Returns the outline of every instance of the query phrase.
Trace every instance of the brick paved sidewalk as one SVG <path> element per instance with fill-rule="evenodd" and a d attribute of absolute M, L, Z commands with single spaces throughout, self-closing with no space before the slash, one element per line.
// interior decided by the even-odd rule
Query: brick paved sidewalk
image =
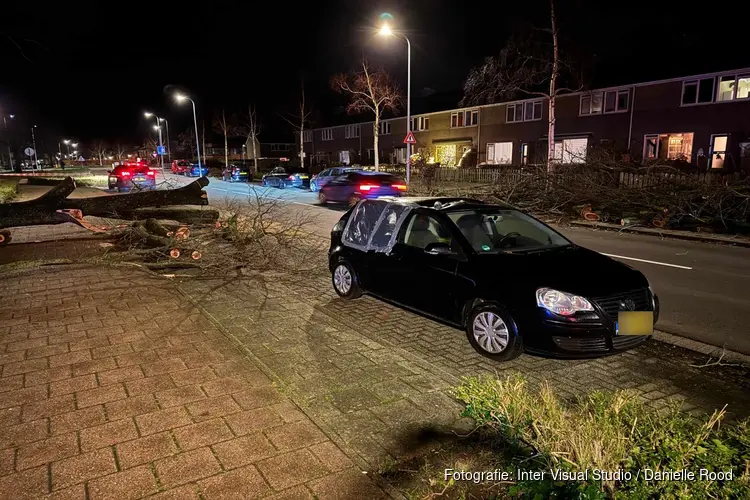
<path fill-rule="evenodd" d="M 0 498 L 41 498 L 51 493 L 54 498 L 88 499 L 111 498 L 288 498 L 379 498 L 385 495 L 318 426 L 277 390 L 270 380 L 168 282 L 135 270 L 73 266 L 59 266 L 4 275 L 0 279 Z"/>

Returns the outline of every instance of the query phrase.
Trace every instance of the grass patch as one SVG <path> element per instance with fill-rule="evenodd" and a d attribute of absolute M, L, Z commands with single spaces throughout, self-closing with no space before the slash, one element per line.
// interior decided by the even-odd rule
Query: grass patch
<path fill-rule="evenodd" d="M 108 188 L 108 175 L 91 175 L 89 176 L 82 176 L 74 178 L 77 187 L 85 187 L 104 188 Z"/>
<path fill-rule="evenodd" d="M 16 197 L 17 193 L 18 179 L 6 179 L 0 178 L 0 203 L 9 203 Z"/>
<path fill-rule="evenodd" d="M 505 462 L 505 468 L 548 471 L 542 481 L 517 481 L 508 494 L 534 498 L 750 498 L 750 421 L 725 423 L 725 409 L 699 419 L 683 411 L 675 404 L 657 412 L 645 406 L 633 392 L 596 392 L 571 402 L 560 400 L 546 383 L 531 389 L 524 377 L 514 376 L 503 380 L 487 377 L 466 379 L 453 394 L 467 405 L 463 414 L 474 419 L 484 432 L 492 434 L 505 443 L 512 459 Z M 653 471 L 691 471 L 697 480 L 644 478 L 645 469 Z M 549 472 L 556 470 L 575 474 L 587 472 L 589 477 L 557 482 Z M 631 477 L 594 477 L 594 470 L 613 472 L 627 470 Z M 701 470 L 726 475 L 712 480 L 700 479 Z"/>

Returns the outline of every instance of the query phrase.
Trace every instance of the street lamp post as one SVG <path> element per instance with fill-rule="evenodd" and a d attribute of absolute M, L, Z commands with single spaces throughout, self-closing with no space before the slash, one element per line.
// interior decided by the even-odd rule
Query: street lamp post
<path fill-rule="evenodd" d="M 165 122 L 166 128 L 166 139 L 167 143 L 166 145 L 167 147 L 168 161 L 171 165 L 171 151 L 169 135 L 169 129 L 168 120 L 164 118 L 160 118 L 160 120 Z"/>
<path fill-rule="evenodd" d="M 70 142 L 72 142 L 68 139 L 64 139 L 63 142 L 64 143 L 66 144 L 67 154 L 68 159 L 70 159 Z"/>
<path fill-rule="evenodd" d="M 200 156 L 199 137 L 197 123 L 197 119 L 195 102 L 190 98 L 185 95 L 181 94 L 176 94 L 175 97 L 178 102 L 181 102 L 185 100 L 189 100 L 192 104 L 194 120 L 195 131 L 196 145 L 197 155 L 199 168 L 202 168 L 201 160 Z"/>
<path fill-rule="evenodd" d="M 159 147 L 163 147 L 162 135 L 160 123 L 160 118 L 154 114 L 149 112 L 145 112 L 144 115 L 148 117 L 154 116 L 156 123 L 155 129 L 159 130 L 158 131 L 159 143 Z M 162 173 L 164 172 L 163 154 L 159 154 Z"/>
<path fill-rule="evenodd" d="M 34 152 L 35 168 L 36 169 L 41 169 L 39 164 L 38 161 L 38 157 L 35 140 L 35 136 L 34 129 L 38 126 L 34 124 L 31 128 L 32 138 L 32 143 Z"/>
<path fill-rule="evenodd" d="M 13 158 L 11 142 L 8 132 L 7 133 L 8 127 L 5 114 L 3 117 L 4 127 L 6 134 L 7 145 L 8 147 L 9 163 L 10 169 L 13 170 Z M 7 115 L 11 120 L 15 118 L 14 114 Z"/>
<path fill-rule="evenodd" d="M 412 125 L 410 111 L 410 98 L 411 76 L 411 46 L 410 41 L 407 36 L 401 33 L 393 32 L 387 24 L 384 24 L 380 30 L 379 33 L 384 36 L 395 36 L 403 38 L 407 44 L 407 117 L 407 137 L 411 131 Z M 410 180 L 411 162 L 411 156 L 412 144 L 407 142 L 406 167 L 406 183 L 408 184 Z"/>

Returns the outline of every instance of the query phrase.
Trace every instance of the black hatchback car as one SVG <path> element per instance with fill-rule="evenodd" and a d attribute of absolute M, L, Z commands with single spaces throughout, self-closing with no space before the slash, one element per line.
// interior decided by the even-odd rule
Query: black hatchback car
<path fill-rule="evenodd" d="M 487 204 L 471 199 L 401 197 L 361 201 L 346 213 L 332 229 L 329 263 L 334 289 L 342 298 L 353 299 L 365 292 L 466 330 L 469 342 L 481 354 L 499 361 L 512 359 L 524 351 L 567 357 L 590 357 L 613 353 L 640 345 L 652 334 L 659 310 L 658 298 L 641 272 L 597 252 L 580 247 L 540 221 L 509 205 Z"/>
<path fill-rule="evenodd" d="M 310 176 L 308 172 L 302 169 L 278 166 L 268 173 L 262 176 L 261 182 L 263 186 L 281 188 L 291 187 L 302 188 L 309 188 L 310 182 Z"/>

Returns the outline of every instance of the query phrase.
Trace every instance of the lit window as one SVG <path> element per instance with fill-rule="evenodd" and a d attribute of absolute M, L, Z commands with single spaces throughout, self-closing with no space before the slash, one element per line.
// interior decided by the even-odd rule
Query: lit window
<path fill-rule="evenodd" d="M 742 76 L 737 79 L 737 83 L 736 88 L 737 86 L 736 97 L 738 99 L 745 99 L 750 97 L 750 76 Z"/>
<path fill-rule="evenodd" d="M 412 130 L 417 131 L 422 131 L 429 130 L 429 117 L 414 117 L 412 121 Z"/>

